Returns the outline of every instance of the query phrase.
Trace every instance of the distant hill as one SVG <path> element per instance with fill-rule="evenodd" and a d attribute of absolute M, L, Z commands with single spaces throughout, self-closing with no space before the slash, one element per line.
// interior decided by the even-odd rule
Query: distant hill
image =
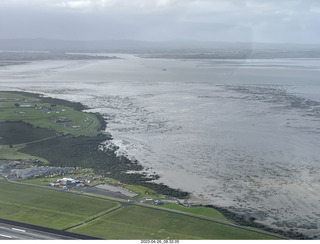
<path fill-rule="evenodd" d="M 284 44 L 253 43 L 237 42 L 219 42 L 197 41 L 165 41 L 159 42 L 128 40 L 95 40 L 91 41 L 73 40 L 28 39 L 0 39 L 0 51 L 39 51 L 62 52 L 102 52 L 125 53 L 147 54 L 153 57 L 162 57 L 163 54 L 167 57 L 177 58 L 181 57 L 188 58 L 244 58 L 287 58 L 320 58 L 320 45 Z M 191 54 L 189 56 L 185 54 Z"/>

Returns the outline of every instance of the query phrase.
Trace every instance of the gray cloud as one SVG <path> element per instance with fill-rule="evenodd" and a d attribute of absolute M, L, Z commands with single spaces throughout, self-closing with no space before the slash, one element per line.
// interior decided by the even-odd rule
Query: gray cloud
<path fill-rule="evenodd" d="M 217 41 L 242 41 L 277 42 L 320 43 L 320 34 L 318 34 L 320 27 L 320 2 L 316 0 L 194 0 L 65 0 L 30 0 L 26 1 L 10 0 L 1 0 L 0 5 L 0 28 L 1 38 L 34 38 L 39 37 L 61 39 L 82 39 L 86 40 L 99 39 L 124 39 L 157 40 L 191 39 Z"/>

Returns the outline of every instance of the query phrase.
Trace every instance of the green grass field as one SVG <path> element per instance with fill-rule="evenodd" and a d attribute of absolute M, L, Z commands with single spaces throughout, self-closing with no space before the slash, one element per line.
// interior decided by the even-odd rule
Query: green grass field
<path fill-rule="evenodd" d="M 14 147 L 12 148 L 7 145 L 0 145 L 0 159 L 6 159 L 19 160 L 17 159 L 25 160 L 30 159 L 35 160 L 39 160 L 46 163 L 48 162 L 47 160 L 40 157 L 31 156 L 31 155 L 19 152 Z"/>
<path fill-rule="evenodd" d="M 177 204 L 173 203 L 163 203 L 165 204 L 160 206 L 166 208 L 173 210 L 175 210 L 179 212 L 183 212 L 188 213 L 192 215 L 193 214 L 198 216 L 202 216 L 209 217 L 216 220 L 220 220 L 224 221 L 229 222 L 221 213 L 214 209 L 205 207 L 193 207 L 189 208 L 183 207 Z"/>
<path fill-rule="evenodd" d="M 264 235 L 214 223 L 190 217 L 167 212 L 160 211 L 153 209 L 148 209 L 136 206 L 129 206 L 118 210 L 89 223 L 73 229 L 72 232 L 80 233 L 107 239 L 186 239 L 190 240 L 194 239 L 199 240 L 203 239 L 212 240 L 224 239 L 228 240 L 232 239 L 236 240 L 245 239 L 274 239 Z"/>
<path fill-rule="evenodd" d="M 238 240 L 243 239 L 275 239 L 269 236 L 194 218 L 190 216 L 185 216 L 171 212 L 166 212 L 155 209 L 144 208 L 136 205 L 132 205 L 123 207 L 108 214 L 82 225 L 69 230 L 68 231 L 105 239 L 121 239 L 119 240 L 145 239 L 234 239 Z M 0 218 L 13 220 L 56 229 L 64 229 L 81 223 L 91 218 L 99 215 L 119 206 L 119 203 L 108 200 L 92 198 L 84 195 L 79 195 L 43 189 L 3 182 L 0 182 Z"/>
<path fill-rule="evenodd" d="M 41 99 L 16 93 L 4 92 L 0 92 L 0 145 L 0 158 L 5 159 L 23 159 L 37 159 L 43 162 L 48 162 L 47 160 L 42 158 L 23 153 L 17 151 L 17 148 L 21 148 L 22 145 L 18 147 L 14 144 L 26 143 L 55 136 L 55 132 L 70 134 L 77 136 L 83 135 L 88 136 L 94 136 L 98 134 L 98 130 L 100 123 L 96 116 L 93 114 L 81 112 L 69 107 L 41 102 Z M 27 125 L 22 123 L 4 123 L 8 121 L 22 121 L 30 124 L 35 128 L 30 128 L 26 129 Z M 36 127 L 44 128 L 42 129 L 36 129 Z M 9 147 L 9 145 L 14 145 L 13 147 Z M 22 106 L 27 105 L 27 107 Z"/>
<path fill-rule="evenodd" d="M 94 199 L 88 197 L 49 190 L 40 189 L 31 187 L 1 182 L 0 183 L 0 218 L 12 220 L 47 227 L 58 229 L 63 229 L 82 222 L 118 206 L 118 203 L 105 200 Z"/>
<path fill-rule="evenodd" d="M 60 105 L 45 103 L 39 99 L 18 94 L 12 93 L 0 92 L 0 122 L 9 121 L 23 121 L 31 124 L 35 127 L 48 128 L 61 133 L 69 133 L 77 136 L 78 135 L 94 136 L 98 134 L 97 127 L 99 129 L 100 123 L 94 114 L 86 113 L 76 110 L 72 108 Z"/>

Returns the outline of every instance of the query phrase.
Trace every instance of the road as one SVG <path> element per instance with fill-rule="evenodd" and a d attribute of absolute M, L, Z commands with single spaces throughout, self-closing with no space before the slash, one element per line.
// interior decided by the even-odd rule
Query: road
<path fill-rule="evenodd" d="M 60 235 L 41 231 L 27 228 L 1 223 L 0 224 L 0 240 L 75 240 L 75 238 Z"/>

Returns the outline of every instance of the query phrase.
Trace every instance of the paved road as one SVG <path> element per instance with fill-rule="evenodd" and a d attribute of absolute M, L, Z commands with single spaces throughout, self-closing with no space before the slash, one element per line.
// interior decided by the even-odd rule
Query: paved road
<path fill-rule="evenodd" d="M 16 226 L 2 223 L 0 223 L 0 240 L 73 240 L 76 238 L 73 238 L 56 234 L 31 229 L 23 227 Z"/>

